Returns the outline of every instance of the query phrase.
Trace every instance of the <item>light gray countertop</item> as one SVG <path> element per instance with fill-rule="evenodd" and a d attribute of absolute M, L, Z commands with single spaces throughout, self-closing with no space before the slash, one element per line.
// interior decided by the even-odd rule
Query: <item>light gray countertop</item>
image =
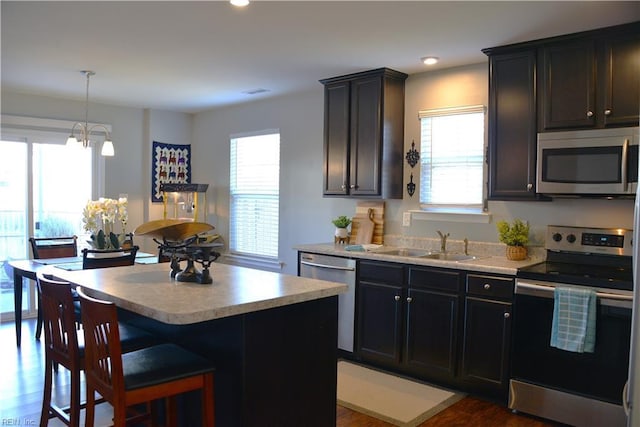
<path fill-rule="evenodd" d="M 347 287 L 342 284 L 217 263 L 211 265 L 210 272 L 213 279 L 213 284 L 203 284 L 179 282 L 170 278 L 170 267 L 167 263 L 88 270 L 71 271 L 55 268 L 51 272 L 56 276 L 85 288 L 88 295 L 113 302 L 120 307 L 165 323 L 174 324 L 190 324 L 313 300 L 337 295 L 346 291 Z"/>
<path fill-rule="evenodd" d="M 515 276 L 517 269 L 523 267 L 544 261 L 543 257 L 531 256 L 522 261 L 513 261 L 509 260 L 504 256 L 498 256 L 481 252 L 472 252 L 469 254 L 478 257 L 472 260 L 456 261 L 441 260 L 415 257 L 400 256 L 377 253 L 375 251 L 390 250 L 396 247 L 386 245 L 382 248 L 369 251 L 347 251 L 344 244 L 322 243 L 320 244 L 301 244 L 293 247 L 298 251 L 345 257 L 349 258 L 375 260 L 411 264 L 415 265 L 437 267 L 498 274 L 511 275 Z"/>

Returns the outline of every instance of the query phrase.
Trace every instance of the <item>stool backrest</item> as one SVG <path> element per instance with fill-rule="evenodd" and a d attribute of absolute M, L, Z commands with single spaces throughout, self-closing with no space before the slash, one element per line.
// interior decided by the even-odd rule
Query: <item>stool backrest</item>
<path fill-rule="evenodd" d="M 35 259 L 44 259 L 68 257 L 75 257 L 78 255 L 77 248 L 77 236 L 62 237 L 44 237 L 40 238 L 30 237 L 29 240 L 34 260 Z"/>
<path fill-rule="evenodd" d="M 113 401 L 114 395 L 124 395 L 124 383 L 121 345 L 118 325 L 117 308 L 115 304 L 89 297 L 79 287 L 77 290 L 81 306 L 81 312 L 85 341 L 85 380 L 108 401 Z"/>
<path fill-rule="evenodd" d="M 125 266 L 134 265 L 137 252 L 139 248 L 137 245 L 130 248 L 110 250 L 106 251 L 100 250 L 82 249 L 83 258 L 83 269 L 88 269 Z"/>
<path fill-rule="evenodd" d="M 54 362 L 57 362 L 71 370 L 75 368 L 81 369 L 81 363 L 75 319 L 71 286 L 68 282 L 58 281 L 39 272 L 37 278 L 37 285 L 41 298 L 41 307 L 44 326 L 45 344 L 45 350 Z"/>

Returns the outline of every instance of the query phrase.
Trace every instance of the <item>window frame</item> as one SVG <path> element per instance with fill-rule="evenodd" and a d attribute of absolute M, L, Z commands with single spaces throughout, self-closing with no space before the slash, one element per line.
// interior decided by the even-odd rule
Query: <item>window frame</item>
<path fill-rule="evenodd" d="M 230 261 L 237 264 L 268 270 L 280 270 L 283 264 L 279 261 L 280 251 L 279 243 L 280 227 L 280 205 L 281 181 L 280 177 L 281 171 L 281 133 L 279 129 L 266 129 L 260 131 L 237 134 L 230 135 L 229 142 L 229 252 L 227 256 Z M 235 216 L 234 197 L 234 164 L 232 164 L 234 154 L 233 149 L 234 140 L 239 140 L 247 138 L 276 135 L 278 140 L 277 175 L 277 214 L 276 218 L 277 222 L 275 229 L 276 233 L 275 242 L 271 242 L 272 246 L 275 243 L 276 255 L 266 255 L 255 252 L 250 252 L 239 250 L 235 245 L 234 214 Z M 260 196 L 258 193 L 253 196 Z"/>

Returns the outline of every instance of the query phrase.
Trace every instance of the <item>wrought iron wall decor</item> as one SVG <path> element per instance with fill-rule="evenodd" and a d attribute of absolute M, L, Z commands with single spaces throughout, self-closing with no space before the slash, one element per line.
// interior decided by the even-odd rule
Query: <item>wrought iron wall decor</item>
<path fill-rule="evenodd" d="M 190 144 L 176 145 L 153 141 L 152 162 L 152 202 L 163 202 L 162 193 L 160 189 L 161 184 L 179 184 L 190 183 L 191 179 L 191 148 Z"/>
<path fill-rule="evenodd" d="M 417 164 L 420 158 L 420 154 L 419 153 L 415 148 L 415 141 L 412 141 L 411 148 L 408 152 L 407 152 L 405 157 L 408 163 L 411 167 L 412 168 L 414 168 L 416 164 Z"/>
<path fill-rule="evenodd" d="M 420 154 L 415 148 L 415 142 L 416 141 L 412 140 L 411 149 L 407 152 L 405 157 L 407 161 L 411 168 L 414 168 L 418 162 L 420 158 Z M 410 181 L 407 185 L 407 192 L 411 198 L 415 192 L 416 185 L 413 181 L 413 172 L 410 176 Z"/>
<path fill-rule="evenodd" d="M 416 188 L 416 184 L 414 183 L 413 182 L 413 174 L 411 173 L 410 177 L 410 181 L 407 185 L 407 191 L 410 197 L 412 197 L 414 193 Z"/>

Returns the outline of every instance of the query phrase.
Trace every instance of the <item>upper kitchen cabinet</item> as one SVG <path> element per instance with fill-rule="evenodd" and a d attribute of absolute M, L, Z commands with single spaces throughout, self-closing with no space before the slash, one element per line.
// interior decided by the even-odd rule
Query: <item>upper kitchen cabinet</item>
<path fill-rule="evenodd" d="M 407 75 L 387 68 L 374 70 L 321 80 L 325 87 L 324 158 L 324 183 L 323 196 L 347 196 L 369 198 L 402 198 L 404 118 L 404 85 Z"/>
<path fill-rule="evenodd" d="M 562 39 L 556 42 L 546 44 L 539 49 L 539 62 L 540 66 L 539 79 L 540 94 L 539 103 L 539 127 L 540 132 L 557 130 L 599 128 L 618 126 L 637 126 L 639 118 L 640 104 L 638 94 L 640 90 L 640 22 L 606 30 L 579 35 L 569 40 Z"/>
<path fill-rule="evenodd" d="M 493 200 L 527 200 L 536 198 L 535 188 L 536 130 L 536 103 L 535 80 L 536 54 L 535 48 L 522 51 L 491 54 L 489 62 L 489 129 L 488 134 L 489 198 Z"/>

